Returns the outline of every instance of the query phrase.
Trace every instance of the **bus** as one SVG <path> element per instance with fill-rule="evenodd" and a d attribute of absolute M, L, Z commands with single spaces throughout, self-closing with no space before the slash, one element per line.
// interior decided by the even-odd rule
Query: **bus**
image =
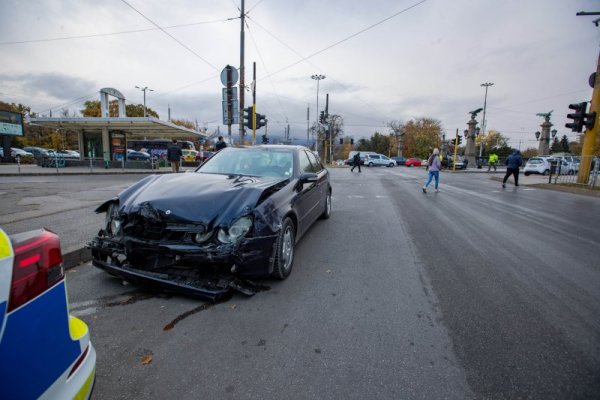
<path fill-rule="evenodd" d="M 168 146 L 172 144 L 172 140 L 166 139 L 153 139 L 149 140 L 127 140 L 127 148 L 137 151 L 144 151 L 148 153 L 152 156 L 162 158 L 166 158 Z M 190 141 L 182 140 L 177 140 L 177 143 L 183 151 L 185 149 L 196 150 L 194 143 Z"/>

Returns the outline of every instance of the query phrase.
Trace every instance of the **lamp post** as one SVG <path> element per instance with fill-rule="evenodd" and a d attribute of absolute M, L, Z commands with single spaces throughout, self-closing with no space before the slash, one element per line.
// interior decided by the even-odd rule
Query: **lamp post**
<path fill-rule="evenodd" d="M 311 76 L 311 78 L 317 81 L 317 97 L 316 110 L 315 114 L 317 125 L 317 138 L 315 141 L 315 151 L 317 151 L 318 133 L 320 131 L 319 114 L 319 86 L 320 80 L 324 79 L 327 77 L 326 76 L 319 74 L 315 74 Z"/>
<path fill-rule="evenodd" d="M 147 87 L 148 86 L 143 87 L 143 88 L 139 86 L 136 86 L 134 87 L 139 89 L 144 92 L 143 96 L 144 112 L 144 117 L 148 116 L 147 115 L 146 102 L 146 92 L 147 90 L 152 91 L 154 90 Z"/>
<path fill-rule="evenodd" d="M 483 111 L 482 132 L 482 139 L 480 139 L 480 149 L 479 156 L 481 159 L 482 155 L 483 141 L 482 142 L 484 135 L 485 137 L 486 119 L 486 113 L 487 97 L 488 87 L 495 85 L 493 84 L 495 83 L 487 82 L 482 84 L 479 86 L 485 87 L 484 107 Z"/>

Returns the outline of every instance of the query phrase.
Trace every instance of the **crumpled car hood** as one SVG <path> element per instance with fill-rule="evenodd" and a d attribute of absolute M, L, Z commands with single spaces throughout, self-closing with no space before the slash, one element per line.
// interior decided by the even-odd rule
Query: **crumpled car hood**
<path fill-rule="evenodd" d="M 235 175 L 203 174 L 195 173 L 155 175 L 146 177 L 119 194 L 119 213 L 134 213 L 139 211 L 141 207 L 146 207 L 150 206 L 170 218 L 195 222 L 200 222 L 214 226 L 229 223 L 240 216 L 247 214 L 256 207 L 259 201 L 263 200 L 262 196 L 264 191 L 286 180 L 281 178 L 239 176 Z M 102 211 L 103 205 L 98 208 L 97 213 Z"/>

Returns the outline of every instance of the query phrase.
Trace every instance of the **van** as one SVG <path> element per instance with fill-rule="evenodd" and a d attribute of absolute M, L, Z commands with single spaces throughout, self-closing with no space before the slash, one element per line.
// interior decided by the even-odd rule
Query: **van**
<path fill-rule="evenodd" d="M 349 162 L 352 163 L 354 155 L 357 153 L 360 153 L 361 162 L 361 166 L 365 164 L 365 159 L 366 155 L 370 155 L 372 154 L 374 155 L 379 153 L 367 151 L 350 151 L 348 159 Z"/>

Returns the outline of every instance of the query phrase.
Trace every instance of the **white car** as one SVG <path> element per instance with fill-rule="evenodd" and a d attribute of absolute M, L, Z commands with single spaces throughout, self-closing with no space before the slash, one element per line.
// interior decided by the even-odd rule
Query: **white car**
<path fill-rule="evenodd" d="M 551 170 L 551 164 L 550 162 L 551 158 L 547 157 L 531 157 L 527 162 L 523 170 L 524 175 L 527 176 L 531 174 L 549 175 Z"/>
<path fill-rule="evenodd" d="M 379 154 L 365 154 L 364 165 L 371 167 L 375 166 L 379 166 L 394 167 L 396 164 L 395 160 L 389 158 L 383 155 Z"/>

